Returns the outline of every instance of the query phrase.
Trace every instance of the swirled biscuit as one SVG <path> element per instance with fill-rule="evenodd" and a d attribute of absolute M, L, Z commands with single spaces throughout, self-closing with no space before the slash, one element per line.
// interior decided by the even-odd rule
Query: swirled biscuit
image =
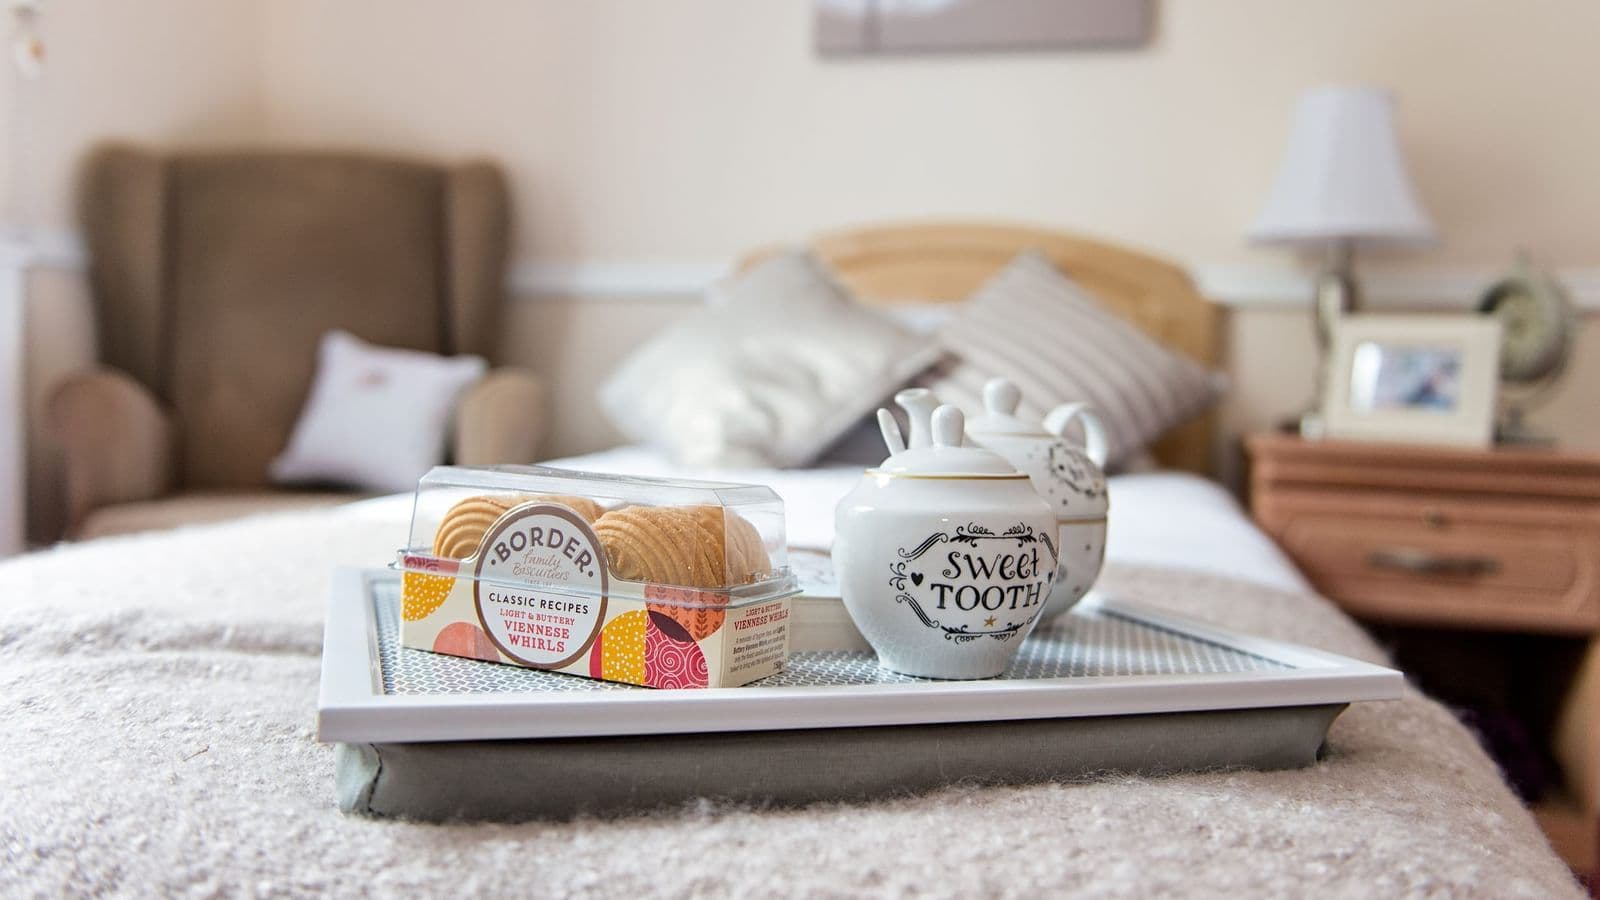
<path fill-rule="evenodd" d="M 725 586 L 731 586 L 746 583 L 769 572 L 772 567 L 760 534 L 753 524 L 735 512 L 727 511 L 720 506 L 691 506 L 690 511 L 708 529 L 722 536 L 726 559 Z"/>
<path fill-rule="evenodd" d="M 519 498 L 512 496 L 474 496 L 458 502 L 444 515 L 436 532 L 432 550 L 433 556 L 463 559 L 475 552 L 485 534 L 493 525 Z"/>
<path fill-rule="evenodd" d="M 595 522 L 594 528 L 606 552 L 612 574 L 620 580 L 691 587 L 723 587 L 726 580 L 726 566 L 722 535 L 683 508 L 635 506 L 608 512 Z"/>
<path fill-rule="evenodd" d="M 535 500 L 566 506 L 571 509 L 587 522 L 592 524 L 605 513 L 604 507 L 596 501 L 586 497 L 570 495 L 527 495 L 518 500 L 518 504 Z"/>
<path fill-rule="evenodd" d="M 592 523 L 602 515 L 605 510 L 595 501 L 584 497 L 561 495 L 516 494 L 512 495 L 479 495 L 460 501 L 445 514 L 436 532 L 432 550 L 433 556 L 464 559 L 476 551 L 483 537 L 504 514 L 513 507 L 532 501 L 548 502 L 568 507 L 585 520 Z"/>

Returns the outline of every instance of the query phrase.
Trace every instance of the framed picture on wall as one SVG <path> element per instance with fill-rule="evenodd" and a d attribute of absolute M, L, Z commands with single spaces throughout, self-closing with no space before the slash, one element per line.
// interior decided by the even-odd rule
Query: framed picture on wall
<path fill-rule="evenodd" d="M 1480 316 L 1420 316 L 1362 315 L 1343 318 L 1334 329 L 1323 412 L 1327 438 L 1487 447 L 1491 443 L 1499 367 L 1500 323 Z"/>
<path fill-rule="evenodd" d="M 1153 0 L 878 0 L 813 0 L 817 51 L 825 57 L 928 53 L 971 53 L 1005 51 L 1051 51 L 1133 49 L 1149 42 L 1154 15 Z"/>

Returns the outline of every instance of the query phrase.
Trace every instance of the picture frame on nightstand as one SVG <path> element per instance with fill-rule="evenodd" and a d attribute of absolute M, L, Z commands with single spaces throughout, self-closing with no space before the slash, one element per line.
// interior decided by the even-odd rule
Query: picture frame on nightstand
<path fill-rule="evenodd" d="M 1326 438 L 1479 447 L 1491 445 L 1499 371 L 1500 323 L 1480 316 L 1426 316 L 1362 315 L 1341 318 L 1334 330 L 1322 413 Z"/>

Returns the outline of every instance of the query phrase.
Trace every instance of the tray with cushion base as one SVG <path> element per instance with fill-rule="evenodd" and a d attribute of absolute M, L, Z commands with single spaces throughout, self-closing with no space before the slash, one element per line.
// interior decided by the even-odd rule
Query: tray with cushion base
<path fill-rule="evenodd" d="M 795 602 L 795 634 L 809 635 L 780 674 L 738 689 L 652 690 L 402 648 L 396 638 L 399 578 L 388 570 L 335 572 L 326 627 L 317 733 L 337 745 L 339 804 L 348 811 L 419 818 L 516 819 L 641 810 L 701 797 L 781 804 L 874 797 L 923 790 L 957 782 L 1022 783 L 1115 771 L 1149 774 L 1224 767 L 1287 768 L 1313 764 L 1333 719 L 1349 702 L 1400 697 L 1402 677 L 1392 670 L 1303 647 L 1244 636 L 1110 597 L 1095 596 L 1028 639 L 1007 675 L 986 681 L 950 682 L 907 677 L 880 669 L 853 637 L 833 598 L 801 598 Z"/>

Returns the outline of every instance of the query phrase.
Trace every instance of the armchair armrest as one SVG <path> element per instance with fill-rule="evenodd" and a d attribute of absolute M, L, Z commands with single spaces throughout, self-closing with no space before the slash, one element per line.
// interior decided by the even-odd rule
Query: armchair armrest
<path fill-rule="evenodd" d="M 91 511 L 112 503 L 153 499 L 167 493 L 172 486 L 172 426 L 169 418 L 151 392 L 128 375 L 113 369 L 98 369 L 72 374 L 56 385 L 46 403 L 47 426 L 64 451 L 69 534 L 76 532 Z"/>
<path fill-rule="evenodd" d="M 454 462 L 465 465 L 481 465 L 507 463 L 527 463 L 535 461 L 540 443 L 546 431 L 543 383 L 533 374 L 517 369 L 495 369 L 468 389 L 462 397 L 457 413 L 454 446 Z"/>

